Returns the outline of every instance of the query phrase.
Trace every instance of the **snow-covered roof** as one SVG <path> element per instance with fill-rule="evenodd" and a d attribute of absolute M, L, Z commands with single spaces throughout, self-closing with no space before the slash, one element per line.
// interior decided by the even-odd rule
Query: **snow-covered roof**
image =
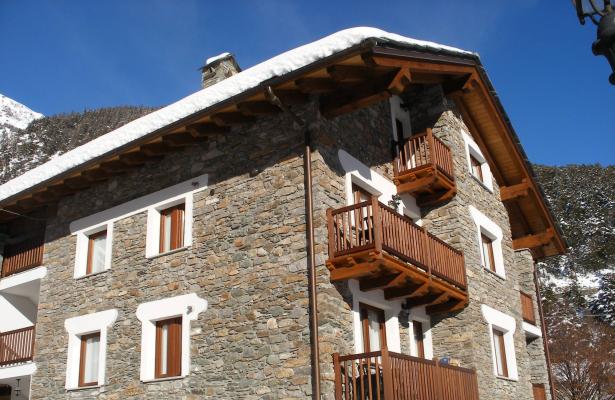
<path fill-rule="evenodd" d="M 225 52 L 215 56 L 211 57 L 205 60 L 205 66 L 209 65 L 219 60 L 221 60 L 231 56 L 231 54 L 227 52 Z"/>
<path fill-rule="evenodd" d="M 15 178 L 0 186 L 0 202 L 27 190 L 92 160 L 105 155 L 122 146 L 126 145 L 175 122 L 255 87 L 267 80 L 284 75 L 320 60 L 360 44 L 369 39 L 385 42 L 391 42 L 429 51 L 437 51 L 466 56 L 476 56 L 476 54 L 456 48 L 406 37 L 370 27 L 357 27 L 340 31 L 316 41 L 290 50 L 254 66 L 152 113 L 135 120 L 43 164 Z"/>

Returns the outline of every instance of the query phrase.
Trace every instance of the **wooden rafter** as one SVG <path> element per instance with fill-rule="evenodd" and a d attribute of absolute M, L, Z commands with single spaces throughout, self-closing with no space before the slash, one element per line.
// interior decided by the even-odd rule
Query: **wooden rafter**
<path fill-rule="evenodd" d="M 513 247 L 515 250 L 529 248 L 527 249 L 531 249 L 549 244 L 553 239 L 555 235 L 553 228 L 548 228 L 545 232 L 537 233 L 514 239 L 513 240 Z"/>
<path fill-rule="evenodd" d="M 237 105 L 238 110 L 247 115 L 254 116 L 265 116 L 272 115 L 282 112 L 278 107 L 267 101 L 250 101 L 248 102 L 242 102 Z"/>
<path fill-rule="evenodd" d="M 252 123 L 256 120 L 253 116 L 249 116 L 244 114 L 240 112 L 221 112 L 215 114 L 211 116 L 211 120 L 217 124 L 221 126 L 231 126 Z"/>
<path fill-rule="evenodd" d="M 524 197 L 528 196 L 530 192 L 531 186 L 527 180 L 523 178 L 521 183 L 509 186 L 504 186 L 500 187 L 500 196 L 502 201 L 505 202 L 509 201 L 514 200 L 520 197 Z"/>

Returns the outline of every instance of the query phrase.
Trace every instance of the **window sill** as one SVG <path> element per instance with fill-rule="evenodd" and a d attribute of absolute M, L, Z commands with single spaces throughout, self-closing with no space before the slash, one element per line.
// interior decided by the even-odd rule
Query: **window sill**
<path fill-rule="evenodd" d="M 149 256 L 146 256 L 147 259 L 154 259 L 165 256 L 185 251 L 191 247 L 191 245 L 187 245 L 179 248 L 162 253 L 157 254 Z"/>
<path fill-rule="evenodd" d="M 110 271 L 110 268 L 97 272 L 88 274 L 76 277 L 73 279 L 78 280 L 85 279 L 93 277 L 106 273 Z"/>
<path fill-rule="evenodd" d="M 148 380 L 141 380 L 141 382 L 145 384 L 152 383 L 162 382 L 169 381 L 179 380 L 183 379 L 187 377 L 187 375 L 181 375 L 179 376 L 168 377 L 160 378 L 156 378 Z"/>
<path fill-rule="evenodd" d="M 486 190 L 492 194 L 494 193 L 493 189 L 489 187 L 480 179 L 470 172 L 471 177 L 482 187 Z"/>
<path fill-rule="evenodd" d="M 99 389 L 103 387 L 105 385 L 93 385 L 91 386 L 86 386 L 71 388 L 66 388 L 66 390 L 67 392 L 82 391 L 94 389 Z"/>
<path fill-rule="evenodd" d="M 514 382 L 518 382 L 518 378 L 504 377 L 506 376 L 495 375 L 496 377 L 497 378 L 505 381 Z"/>
<path fill-rule="evenodd" d="M 504 281 L 506 281 L 506 277 L 496 272 L 489 269 L 484 266 L 481 265 L 481 269 L 486 272 L 493 275 L 498 278 Z"/>

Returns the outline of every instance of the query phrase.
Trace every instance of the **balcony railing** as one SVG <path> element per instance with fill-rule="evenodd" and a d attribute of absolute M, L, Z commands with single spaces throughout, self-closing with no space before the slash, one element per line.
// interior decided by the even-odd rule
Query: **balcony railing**
<path fill-rule="evenodd" d="M 21 242 L 13 244 L 8 244 L 5 246 L 4 257 L 2 263 L 2 267 L 1 276 L 4 277 L 36 267 L 41 265 L 43 260 L 44 240 L 42 236 L 38 236 Z"/>
<path fill-rule="evenodd" d="M 398 154 L 393 163 L 395 183 L 398 187 L 398 192 L 408 192 L 416 196 L 421 204 L 431 204 L 450 199 L 456 191 L 454 180 L 453 162 L 450 149 L 439 139 L 434 136 L 431 129 L 427 129 L 424 133 L 411 136 L 399 149 Z"/>
<path fill-rule="evenodd" d="M 437 361 L 424 359 L 391 352 L 384 348 L 382 351 L 342 356 L 337 353 L 333 355 L 335 379 L 335 400 L 479 400 L 477 378 L 475 370 L 448 365 L 444 365 Z"/>
<path fill-rule="evenodd" d="M 34 349 L 35 327 L 33 326 L 16 330 L 0 333 L 0 366 L 21 363 L 32 360 Z"/>
<path fill-rule="evenodd" d="M 524 321 L 534 325 L 536 324 L 536 320 L 535 316 L 533 298 L 532 296 L 524 292 L 520 292 L 520 296 L 522 308 L 522 316 Z"/>
<path fill-rule="evenodd" d="M 376 252 L 384 251 L 423 270 L 429 277 L 435 276 L 462 289 L 466 289 L 466 274 L 463 253 L 455 249 L 417 225 L 409 218 L 399 214 L 391 208 L 381 203 L 374 196 L 371 200 L 333 210 L 328 209 L 329 257 L 333 260 L 357 253 L 372 250 Z"/>

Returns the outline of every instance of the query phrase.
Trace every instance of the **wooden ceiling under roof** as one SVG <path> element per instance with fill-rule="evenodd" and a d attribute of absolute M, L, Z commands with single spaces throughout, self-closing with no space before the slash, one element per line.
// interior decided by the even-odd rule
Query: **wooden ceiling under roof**
<path fill-rule="evenodd" d="M 442 84 L 446 95 L 455 101 L 469 130 L 485 155 L 500 187 L 501 196 L 509 212 L 514 249 L 530 248 L 536 258 L 564 253 L 566 247 L 542 195 L 534 180 L 529 166 L 503 110 L 493 92 L 489 82 L 477 58 L 434 54 L 427 52 L 374 46 L 362 46 L 340 53 L 270 81 L 175 123 L 69 171 L 1 202 L 0 223 L 13 219 L 16 214 L 25 214 L 56 203 L 60 199 L 151 161 L 158 160 L 168 153 L 207 140 L 209 135 L 229 133 L 234 126 L 253 123 L 257 118 L 276 114 L 283 111 L 267 99 L 266 91 L 269 86 L 283 103 L 289 106 L 306 104 L 312 95 L 318 97 L 322 114 L 329 119 L 372 104 L 404 91 L 411 85 Z"/>

